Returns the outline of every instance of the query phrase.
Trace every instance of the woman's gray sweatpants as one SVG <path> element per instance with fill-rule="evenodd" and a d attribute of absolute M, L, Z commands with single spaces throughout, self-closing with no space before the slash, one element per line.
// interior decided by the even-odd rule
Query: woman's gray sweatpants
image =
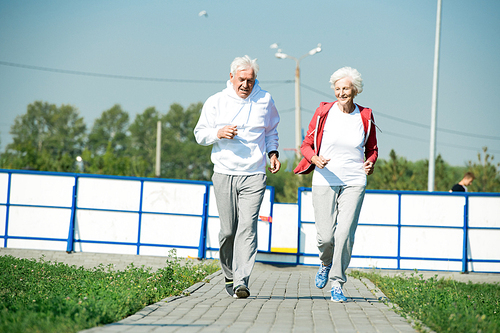
<path fill-rule="evenodd" d="M 347 280 L 345 272 L 350 263 L 355 233 L 365 193 L 365 186 L 313 186 L 312 189 L 314 213 L 315 213 L 315 223 L 317 231 L 317 244 L 319 251 L 319 257 L 325 267 L 333 262 L 330 274 L 331 287 L 342 287 Z"/>
<path fill-rule="evenodd" d="M 243 176 L 214 173 L 212 178 L 220 222 L 219 243 L 220 247 L 219 254 L 221 266 L 225 277 L 234 281 L 234 287 L 241 285 L 248 286 L 249 278 L 254 265 L 257 252 L 257 225 L 259 212 L 266 188 L 266 174 L 260 174 Z"/>

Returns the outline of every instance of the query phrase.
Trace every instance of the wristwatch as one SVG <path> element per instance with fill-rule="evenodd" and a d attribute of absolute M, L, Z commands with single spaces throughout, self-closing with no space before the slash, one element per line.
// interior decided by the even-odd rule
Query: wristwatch
<path fill-rule="evenodd" d="M 268 154 L 269 159 L 270 158 L 274 155 L 276 155 L 277 158 L 279 158 L 279 152 L 276 150 L 272 150 L 274 151 L 270 151 Z"/>

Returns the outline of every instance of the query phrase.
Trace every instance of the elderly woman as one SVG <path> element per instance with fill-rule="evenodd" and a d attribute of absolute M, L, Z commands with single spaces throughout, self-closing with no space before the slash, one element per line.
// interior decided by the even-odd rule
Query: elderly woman
<path fill-rule="evenodd" d="M 378 151 L 375 126 L 372 110 L 355 104 L 353 99 L 364 89 L 360 73 L 355 69 L 345 66 L 332 74 L 330 82 L 338 100 L 334 102 L 322 102 L 316 111 L 311 121 L 305 138 L 301 146 L 301 151 L 304 157 L 294 171 L 297 174 L 309 173 L 314 169 L 312 180 L 312 194 L 317 234 L 317 243 L 321 264 L 314 281 L 318 288 L 325 288 L 330 274 L 331 288 L 331 301 L 342 302 L 346 301 L 342 288 L 347 279 L 345 272 L 349 265 L 359 216 L 365 194 L 366 176 L 373 173 Z"/>

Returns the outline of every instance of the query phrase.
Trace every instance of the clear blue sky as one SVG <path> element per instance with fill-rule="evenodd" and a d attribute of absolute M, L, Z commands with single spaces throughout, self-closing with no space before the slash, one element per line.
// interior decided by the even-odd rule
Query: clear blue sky
<path fill-rule="evenodd" d="M 295 62 L 289 59 L 276 59 L 270 45 L 277 42 L 283 52 L 298 58 L 322 42 L 323 52 L 301 60 L 302 84 L 302 124 L 305 129 L 320 101 L 331 101 L 335 99 L 328 82 L 331 74 L 340 67 L 349 66 L 359 69 L 364 79 L 365 89 L 354 101 L 372 108 L 382 133 L 378 132 L 380 156 L 387 159 L 391 149 L 412 161 L 428 159 L 431 115 L 432 82 L 437 0 L 269 1 L 192 0 L 184 1 L 34 1 L 0 1 L 0 115 L 1 151 L 11 140 L 9 130 L 16 116 L 24 114 L 28 104 L 41 100 L 57 105 L 68 104 L 77 107 L 90 129 L 95 119 L 115 104 L 120 104 L 132 119 L 151 105 L 165 113 L 173 102 L 187 107 L 190 103 L 203 102 L 212 94 L 224 88 L 229 75 L 229 63 L 237 56 L 247 55 L 257 58 L 261 69 L 258 76 L 262 87 L 272 94 L 282 117 L 279 129 L 281 154 L 292 156 L 282 149 L 294 147 L 294 84 Z M 443 0 L 440 73 L 439 79 L 437 151 L 449 164 L 463 166 L 469 160 L 476 160 L 482 146 L 487 146 L 500 162 L 500 92 L 500 1 Z M 71 71 L 141 78 L 145 80 L 72 74 Z M 202 10 L 207 10 L 208 17 L 197 15 Z"/>

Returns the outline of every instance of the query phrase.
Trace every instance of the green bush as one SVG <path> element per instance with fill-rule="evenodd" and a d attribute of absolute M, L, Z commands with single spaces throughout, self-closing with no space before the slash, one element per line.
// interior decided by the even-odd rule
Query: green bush
<path fill-rule="evenodd" d="M 219 269 L 217 262 L 194 264 L 190 261 L 183 265 L 172 254 L 166 262 L 166 266 L 154 272 L 150 268 L 136 267 L 131 263 L 125 271 L 115 271 L 110 267 L 101 265 L 93 269 L 89 269 L 41 260 L 21 259 L 10 256 L 0 256 L 0 332 L 76 332 L 83 329 L 118 321 L 148 305 L 173 295 L 178 295 L 185 289 Z"/>
<path fill-rule="evenodd" d="M 404 275 L 392 277 L 381 275 L 377 273 L 365 273 L 354 271 L 350 274 L 355 277 L 364 276 L 370 280 L 394 303 L 398 305 L 405 314 L 420 321 L 436 332 L 500 332 L 500 284 L 483 284 L 463 283 L 448 279 L 434 277 L 429 279 L 424 279 L 422 275 L 412 274 L 410 276 Z"/>

